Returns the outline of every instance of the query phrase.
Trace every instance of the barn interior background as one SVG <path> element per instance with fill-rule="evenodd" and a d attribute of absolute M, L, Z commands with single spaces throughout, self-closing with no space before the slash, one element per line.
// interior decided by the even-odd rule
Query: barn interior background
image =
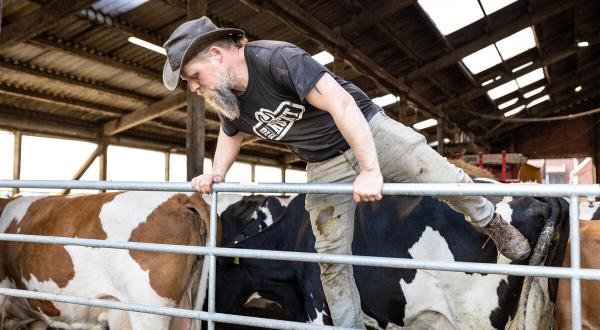
<path fill-rule="evenodd" d="M 219 125 L 217 116 L 197 97 L 180 88 L 171 93 L 162 86 L 161 76 L 164 54 L 160 46 L 177 26 L 188 19 L 208 15 L 217 25 L 244 28 L 250 41 L 261 39 L 285 40 L 299 45 L 337 74 L 355 83 L 396 119 L 419 130 L 439 152 L 449 158 L 458 157 L 493 170 L 496 175 L 506 181 L 519 178 L 519 169 L 534 171 L 544 183 L 596 183 L 595 166 L 600 159 L 599 134 L 600 114 L 593 113 L 568 120 L 548 121 L 542 119 L 592 111 L 599 105 L 600 2 L 593 0 L 554 1 L 548 0 L 469 0 L 453 1 L 419 0 L 373 1 L 351 0 L 318 1 L 252 0 L 187 1 L 179 0 L 0 0 L 2 13 L 0 43 L 0 178 L 29 179 L 57 179 L 183 181 L 198 173 L 209 170 Z M 245 141 L 238 161 L 227 180 L 304 182 L 303 163 L 281 145 L 249 138 Z M 18 189 L 0 191 L 3 196 L 17 193 Z M 22 193 L 49 193 L 38 189 Z M 529 121 L 511 121 L 517 117 Z"/>

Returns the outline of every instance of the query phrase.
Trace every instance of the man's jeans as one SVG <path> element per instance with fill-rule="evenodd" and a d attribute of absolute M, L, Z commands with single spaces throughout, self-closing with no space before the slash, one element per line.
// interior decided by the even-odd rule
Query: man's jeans
<path fill-rule="evenodd" d="M 369 122 L 375 144 L 384 182 L 449 183 L 471 183 L 472 181 L 464 172 L 448 162 L 428 145 L 424 137 L 412 129 L 386 116 L 383 112 L 379 112 Z M 320 253 L 350 254 L 354 228 L 354 213 L 356 204 L 352 201 L 352 195 L 336 194 L 325 195 L 321 194 L 309 194 L 305 202 L 310 214 L 312 229 L 316 238 L 315 249 Z M 333 321 L 336 326 L 359 328 L 364 328 L 359 295 L 354 280 L 352 266 L 339 264 L 320 264 L 322 283 Z M 360 170 L 358 163 L 350 148 L 343 154 L 328 160 L 307 164 L 308 183 L 352 183 Z M 484 226 L 493 219 L 494 207 L 486 198 L 473 196 L 439 197 L 454 209 L 464 214 L 469 221 L 477 226 Z"/>

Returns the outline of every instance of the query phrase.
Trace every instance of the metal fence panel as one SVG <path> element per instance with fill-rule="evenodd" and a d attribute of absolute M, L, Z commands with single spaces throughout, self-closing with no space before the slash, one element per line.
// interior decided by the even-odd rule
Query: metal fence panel
<path fill-rule="evenodd" d="M 96 299 L 90 299 L 11 289 L 0 289 L 0 294 L 20 297 L 67 302 L 86 305 L 206 320 L 210 330 L 214 330 L 214 322 L 219 322 L 282 329 L 313 329 L 330 327 L 284 321 L 280 321 L 216 313 L 215 306 L 216 256 L 238 257 L 312 262 L 343 263 L 357 265 L 481 273 L 492 273 L 522 276 L 536 276 L 566 278 L 571 278 L 572 329 L 581 329 L 581 296 L 580 279 L 600 280 L 600 270 L 580 268 L 580 251 L 578 209 L 578 196 L 594 197 L 600 195 L 600 185 L 571 185 L 505 184 L 501 185 L 477 184 L 384 184 L 383 194 L 417 196 L 425 195 L 438 196 L 484 195 L 489 196 L 524 196 L 569 197 L 570 203 L 569 211 L 571 264 L 570 268 L 452 262 L 426 261 L 410 259 L 275 251 L 216 248 L 217 192 L 298 193 L 352 193 L 352 184 L 249 184 L 219 183 L 212 186 L 211 205 L 208 247 L 198 247 L 145 243 L 124 242 L 0 233 L 0 240 L 83 246 L 150 251 L 208 255 L 209 261 L 208 312 L 183 310 L 174 308 L 129 304 Z M 168 191 L 194 192 L 189 182 L 173 183 L 148 182 L 74 181 L 36 180 L 0 180 L 0 187 L 25 188 L 88 189 Z"/>

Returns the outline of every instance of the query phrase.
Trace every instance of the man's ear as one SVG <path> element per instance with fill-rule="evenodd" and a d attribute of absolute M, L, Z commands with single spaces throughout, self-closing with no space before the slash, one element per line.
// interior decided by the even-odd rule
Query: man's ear
<path fill-rule="evenodd" d="M 211 58 L 215 59 L 218 63 L 222 63 L 223 59 L 223 50 L 220 48 L 216 46 L 211 46 L 210 50 L 209 51 L 211 55 Z"/>

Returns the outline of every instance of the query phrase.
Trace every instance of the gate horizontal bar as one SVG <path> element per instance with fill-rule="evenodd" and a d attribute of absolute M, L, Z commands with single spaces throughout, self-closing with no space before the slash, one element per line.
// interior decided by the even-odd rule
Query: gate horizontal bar
<path fill-rule="evenodd" d="M 137 312 L 184 318 L 197 319 L 208 321 L 277 329 L 344 329 L 342 328 L 321 325 L 268 319 L 218 313 L 210 314 L 208 312 L 156 306 L 126 303 L 108 300 L 77 297 L 75 296 L 61 295 L 23 290 L 4 288 L 0 288 L 0 295 L 10 296 L 31 299 L 47 300 L 68 303 Z"/>
<path fill-rule="evenodd" d="M 431 183 L 385 183 L 383 189 L 383 195 L 396 195 L 419 196 L 423 195 L 438 196 L 484 195 L 491 196 L 530 196 L 551 197 L 584 196 L 600 196 L 600 185 L 594 184 L 577 185 L 571 184 L 554 184 L 550 185 L 534 184 L 497 184 L 475 183 L 469 184 Z M 123 190 L 180 191 L 194 192 L 190 182 L 146 182 L 124 181 L 89 181 L 67 180 L 60 181 L 52 180 L 0 180 L 0 187 L 25 188 L 84 189 Z M 213 189 L 218 192 L 291 193 L 348 194 L 352 193 L 352 184 L 345 183 L 312 184 L 298 183 L 218 183 L 213 185 Z"/>
<path fill-rule="evenodd" d="M 23 242 L 83 246 L 102 248 L 127 249 L 154 252 L 161 252 L 202 255 L 214 254 L 215 256 L 307 262 L 333 263 L 350 264 L 362 266 L 450 271 L 474 273 L 482 273 L 501 274 L 519 276 L 539 276 L 557 278 L 575 278 L 593 280 L 600 280 L 600 271 L 596 269 L 579 269 L 574 271 L 570 268 L 522 265 L 477 263 L 467 262 L 430 261 L 400 258 L 314 253 L 230 248 L 213 248 L 201 246 L 188 246 L 150 243 L 126 242 L 105 240 L 17 234 L 11 234 L 1 233 L 0 241 L 18 241 Z"/>

